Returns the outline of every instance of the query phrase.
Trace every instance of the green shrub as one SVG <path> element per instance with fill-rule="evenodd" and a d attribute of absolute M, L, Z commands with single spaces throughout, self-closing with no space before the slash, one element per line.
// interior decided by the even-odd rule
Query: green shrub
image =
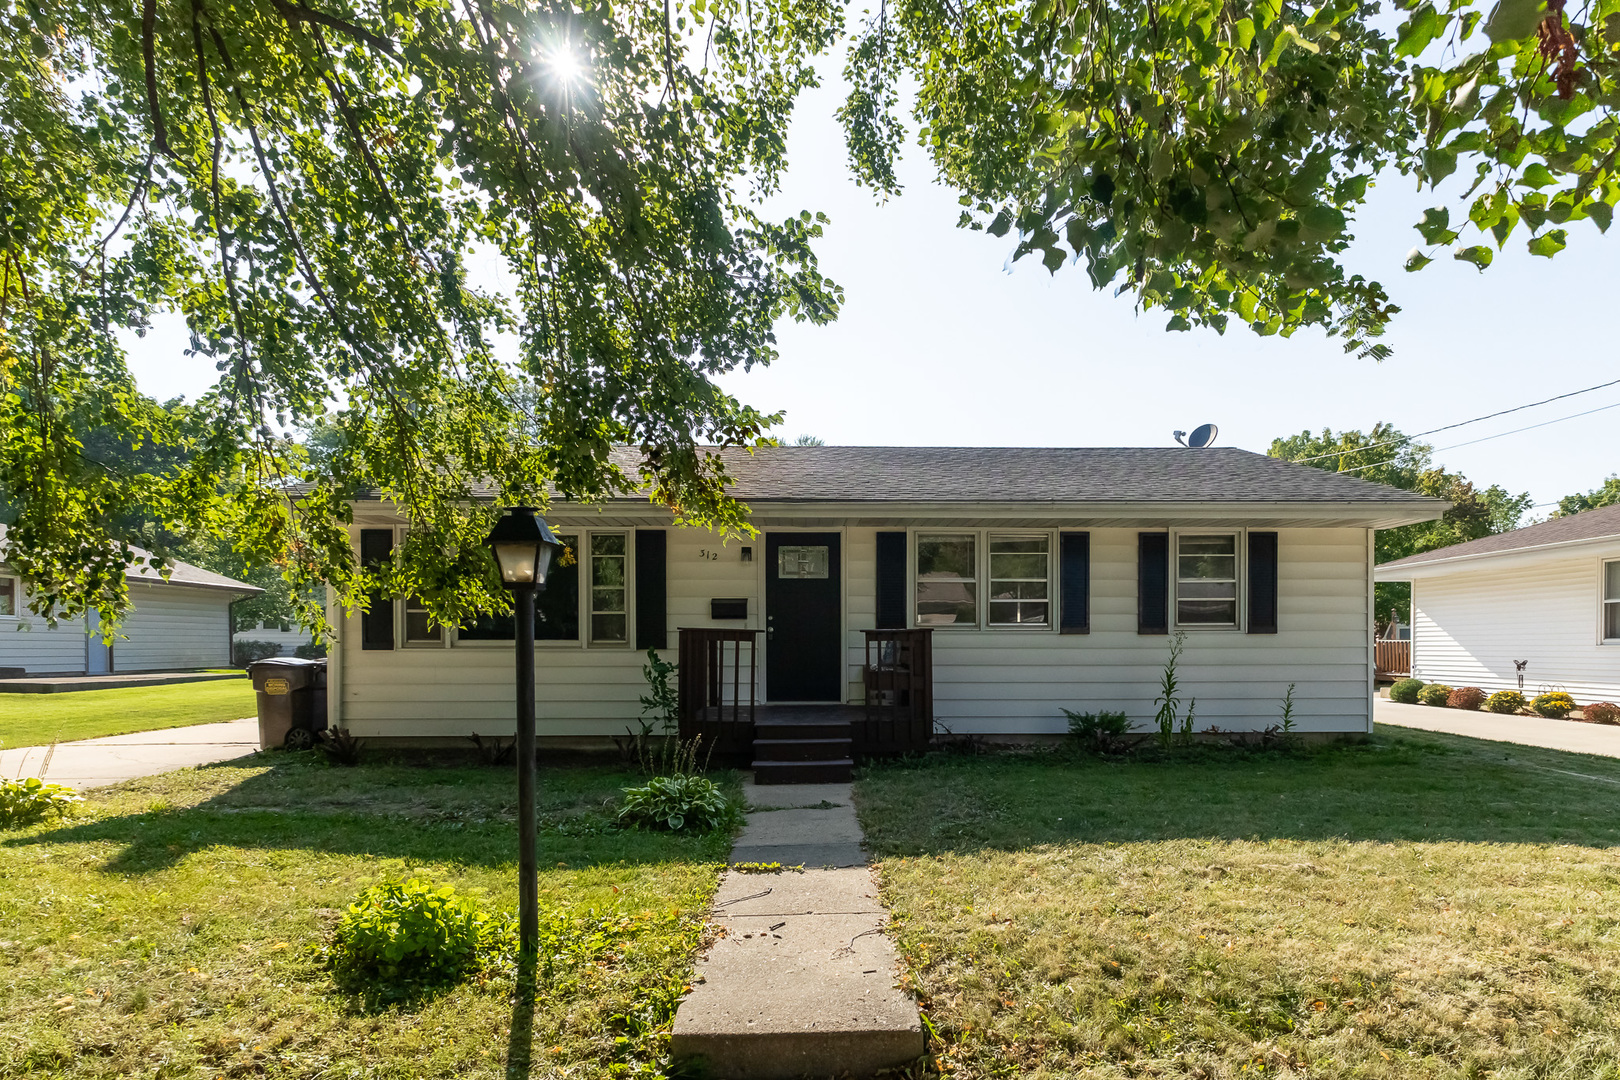
<path fill-rule="evenodd" d="M 1576 708 L 1576 704 L 1569 694 L 1562 692 L 1548 692 L 1536 696 L 1530 703 L 1530 707 L 1540 715 L 1550 718 L 1563 718 Z"/>
<path fill-rule="evenodd" d="M 1425 687 L 1421 680 L 1413 678 L 1409 678 L 1396 681 L 1389 689 L 1389 700 L 1400 703 L 1413 704 L 1417 703 L 1419 692 Z"/>
<path fill-rule="evenodd" d="M 1484 706 L 1486 711 L 1499 714 L 1516 714 L 1526 707 L 1526 700 L 1522 694 L 1513 690 L 1503 690 L 1491 694 L 1487 699 Z"/>
<path fill-rule="evenodd" d="M 317 659 L 326 658 L 328 654 L 328 647 L 325 642 L 317 643 L 312 641 L 298 645 L 294 651 L 294 657 L 308 659 Z"/>
<path fill-rule="evenodd" d="M 1417 699 L 1420 704 L 1435 707 L 1446 707 L 1453 688 L 1444 684 L 1437 683 L 1424 686 L 1417 695 Z"/>
<path fill-rule="evenodd" d="M 342 985 L 388 1000 L 399 1000 L 459 981 L 512 946 L 511 921 L 488 915 L 474 898 L 456 893 L 454 887 L 414 878 L 406 881 L 386 881 L 362 891 L 337 924 L 331 956 L 333 970 Z"/>
<path fill-rule="evenodd" d="M 260 660 L 280 656 L 283 648 L 279 643 L 250 639 L 238 639 L 233 644 L 233 661 L 235 666 L 244 668 Z"/>
<path fill-rule="evenodd" d="M 1085 749 L 1098 752 L 1105 752 L 1115 749 L 1123 738 L 1131 732 L 1132 724 L 1126 713 L 1108 711 L 1079 713 L 1064 709 L 1064 713 L 1068 719 L 1069 734 L 1077 740 Z"/>
<path fill-rule="evenodd" d="M 64 816 L 71 805 L 83 800 L 72 788 L 57 784 L 44 782 L 37 778 L 28 778 L 16 781 L 0 778 L 0 827 L 19 827 L 33 823 L 54 812 L 59 819 Z"/>
<path fill-rule="evenodd" d="M 1598 702 L 1582 707 L 1583 718 L 1590 722 L 1605 724 L 1620 724 L 1620 705 L 1607 702 Z"/>
<path fill-rule="evenodd" d="M 626 789 L 618 818 L 621 824 L 645 828 L 675 831 L 706 832 L 735 825 L 738 811 L 725 797 L 716 784 L 702 776 L 681 774 L 652 778 L 645 786 Z"/>
<path fill-rule="evenodd" d="M 1446 703 L 1448 708 L 1470 711 L 1478 711 L 1487 699 L 1487 695 L 1482 689 L 1474 687 L 1461 687 L 1451 692 Z"/>

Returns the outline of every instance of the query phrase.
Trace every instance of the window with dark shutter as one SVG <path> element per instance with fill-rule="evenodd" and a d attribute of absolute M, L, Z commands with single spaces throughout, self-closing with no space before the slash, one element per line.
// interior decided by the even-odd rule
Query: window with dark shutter
<path fill-rule="evenodd" d="M 1060 566 L 1061 634 L 1089 634 L 1089 532 L 1061 532 L 1059 538 Z"/>
<path fill-rule="evenodd" d="M 1164 532 L 1140 532 L 1139 537 L 1138 634 L 1148 635 L 1168 633 L 1169 585 L 1169 534 Z"/>
<path fill-rule="evenodd" d="M 394 602 L 379 589 L 368 594 L 368 606 L 361 619 L 361 650 L 392 650 L 395 646 Z M 393 529 L 361 529 L 360 534 L 360 557 L 362 565 L 368 568 L 387 563 L 391 557 L 393 538 Z"/>
<path fill-rule="evenodd" d="M 635 533 L 635 572 L 636 646 L 638 650 L 667 648 L 667 533 L 661 529 L 638 529 Z"/>
<path fill-rule="evenodd" d="M 1278 532 L 1249 532 L 1248 540 L 1248 632 L 1252 634 L 1275 634 L 1278 630 Z"/>
<path fill-rule="evenodd" d="M 902 531 L 885 531 L 876 533 L 876 629 L 906 629 L 907 589 L 907 534 Z"/>

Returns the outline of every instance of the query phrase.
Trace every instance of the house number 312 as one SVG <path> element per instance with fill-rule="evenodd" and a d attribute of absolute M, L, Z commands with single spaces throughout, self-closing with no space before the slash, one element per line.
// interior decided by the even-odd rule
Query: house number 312
<path fill-rule="evenodd" d="M 699 554 L 700 560 L 709 561 L 718 561 L 720 554 L 716 551 L 708 549 L 700 549 Z"/>

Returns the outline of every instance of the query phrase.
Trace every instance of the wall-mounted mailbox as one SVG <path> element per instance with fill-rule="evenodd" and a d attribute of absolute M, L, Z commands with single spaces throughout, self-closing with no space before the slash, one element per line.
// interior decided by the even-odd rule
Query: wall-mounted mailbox
<path fill-rule="evenodd" d="M 748 616 L 748 599 L 744 598 L 716 598 L 710 600 L 712 620 L 745 620 Z"/>

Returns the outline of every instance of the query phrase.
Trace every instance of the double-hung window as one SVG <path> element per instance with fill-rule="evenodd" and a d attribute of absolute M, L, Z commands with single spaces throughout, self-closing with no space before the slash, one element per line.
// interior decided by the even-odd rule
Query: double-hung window
<path fill-rule="evenodd" d="M 599 643 L 624 643 L 627 637 L 626 572 L 626 535 L 622 533 L 596 533 L 591 535 L 591 562 L 590 617 L 591 641 Z"/>
<path fill-rule="evenodd" d="M 1620 641 L 1620 560 L 1604 562 L 1603 567 L 1603 636 L 1606 641 Z"/>
<path fill-rule="evenodd" d="M 418 596 L 408 596 L 404 603 L 404 640 L 406 645 L 441 645 L 443 640 L 442 628 L 432 621 L 423 601 Z"/>
<path fill-rule="evenodd" d="M 17 578 L 0 576 L 0 616 L 18 616 L 19 594 Z"/>
<path fill-rule="evenodd" d="M 1050 624 L 1049 578 L 1050 574 L 1049 539 L 1046 535 L 1029 536 L 999 535 L 993 533 L 988 536 L 989 566 L 988 622 L 990 626 L 1045 628 Z"/>
<path fill-rule="evenodd" d="M 975 626 L 977 621 L 977 537 L 973 534 L 924 534 L 917 537 L 915 610 L 917 626 Z"/>
<path fill-rule="evenodd" d="M 1238 617 L 1237 534 L 1178 534 L 1176 557 L 1176 623 L 1182 626 L 1236 626 Z"/>
<path fill-rule="evenodd" d="M 557 537 L 564 549 L 554 557 L 543 589 L 536 590 L 535 637 L 537 641 L 579 641 L 579 563 L 580 539 L 578 535 L 558 532 Z M 497 616 L 485 615 L 459 629 L 458 638 L 462 641 L 512 641 L 515 636 L 515 620 L 511 612 Z"/>

